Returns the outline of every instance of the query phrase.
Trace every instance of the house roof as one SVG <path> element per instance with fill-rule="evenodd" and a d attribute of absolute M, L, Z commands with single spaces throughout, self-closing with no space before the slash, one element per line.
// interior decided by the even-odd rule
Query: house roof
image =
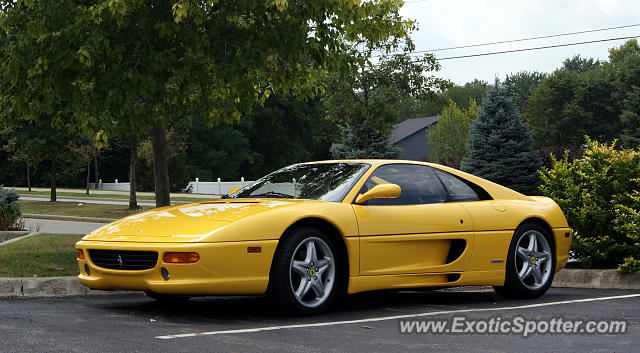
<path fill-rule="evenodd" d="M 436 122 L 439 118 L 439 116 L 431 116 L 429 117 L 417 118 L 404 120 L 396 125 L 392 131 L 390 141 L 392 145 L 408 137 L 421 130 L 425 129 L 429 126 Z"/>

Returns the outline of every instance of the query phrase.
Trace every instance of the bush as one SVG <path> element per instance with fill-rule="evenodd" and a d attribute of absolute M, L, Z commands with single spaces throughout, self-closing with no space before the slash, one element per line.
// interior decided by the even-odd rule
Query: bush
<path fill-rule="evenodd" d="M 637 271 L 640 266 L 640 150 L 615 150 L 615 142 L 608 144 L 601 144 L 587 138 L 587 148 L 583 159 L 568 162 L 568 152 L 561 161 L 552 157 L 552 169 L 544 168 L 540 173 L 543 183 L 539 188 L 543 194 L 555 200 L 564 212 L 570 226 L 575 230 L 571 249 L 572 255 L 586 267 L 618 267 L 618 271 L 623 272 Z"/>
<path fill-rule="evenodd" d="M 19 205 L 17 201 L 19 197 L 15 190 L 0 187 L 0 231 L 13 230 L 22 230 L 21 214 Z"/>

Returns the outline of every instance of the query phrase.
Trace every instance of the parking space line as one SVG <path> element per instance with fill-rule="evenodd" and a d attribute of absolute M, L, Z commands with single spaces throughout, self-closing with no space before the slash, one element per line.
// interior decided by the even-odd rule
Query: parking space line
<path fill-rule="evenodd" d="M 384 321 L 433 316 L 449 314 L 456 314 L 476 312 L 505 311 L 568 304 L 631 298 L 636 297 L 640 297 L 640 293 L 636 294 L 580 299 L 552 302 L 493 308 L 485 308 L 467 309 L 427 312 L 388 316 L 349 320 L 300 324 L 274 326 L 240 329 L 214 331 L 157 336 L 154 338 L 167 340 L 171 339 L 213 335 L 252 333 L 257 332 L 304 328 L 334 326 Z"/>

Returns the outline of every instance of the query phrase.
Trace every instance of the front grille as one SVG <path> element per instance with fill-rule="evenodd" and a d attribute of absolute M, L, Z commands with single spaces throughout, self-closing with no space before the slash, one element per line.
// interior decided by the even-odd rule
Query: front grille
<path fill-rule="evenodd" d="M 158 259 L 158 253 L 153 251 L 136 251 L 114 250 L 101 250 L 89 249 L 89 255 L 93 263 L 97 266 L 109 269 L 124 270 L 144 270 L 153 268 L 156 264 Z"/>

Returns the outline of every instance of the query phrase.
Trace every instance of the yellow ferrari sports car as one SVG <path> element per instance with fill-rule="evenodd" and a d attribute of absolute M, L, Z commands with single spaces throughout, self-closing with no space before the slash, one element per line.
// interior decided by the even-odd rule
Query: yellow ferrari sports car
<path fill-rule="evenodd" d="M 475 176 L 441 165 L 412 161 L 384 160 L 337 160 L 295 164 L 278 170 L 218 200 L 152 209 L 113 222 L 85 236 L 76 244 L 81 283 L 91 288 L 139 290 L 158 300 L 207 295 L 267 295 L 282 309 L 299 314 L 313 314 L 327 309 L 340 295 L 373 290 L 476 285 L 493 286 L 500 295 L 510 298 L 535 298 L 548 291 L 554 276 L 567 262 L 572 233 L 560 208 L 549 198 L 528 196 Z"/>

